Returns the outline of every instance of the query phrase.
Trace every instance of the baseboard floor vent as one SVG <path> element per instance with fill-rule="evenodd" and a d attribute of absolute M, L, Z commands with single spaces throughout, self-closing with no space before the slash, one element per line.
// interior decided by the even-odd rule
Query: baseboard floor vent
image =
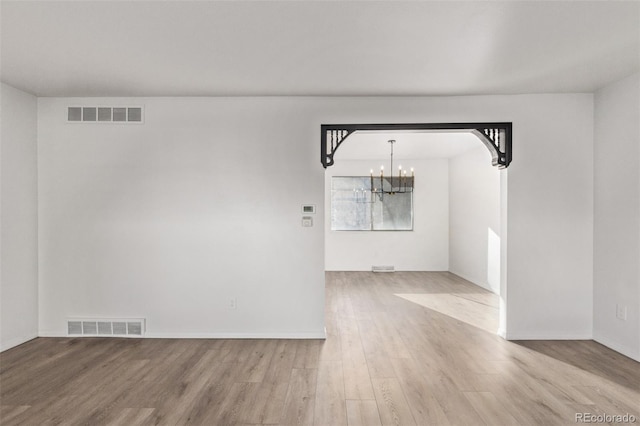
<path fill-rule="evenodd" d="M 67 122 L 84 123 L 102 123 L 141 124 L 143 121 L 143 107 L 139 106 L 121 106 L 116 107 L 102 106 L 98 107 L 94 106 L 69 106 L 67 109 Z"/>
<path fill-rule="evenodd" d="M 80 337 L 80 336 L 103 337 L 143 337 L 146 328 L 145 323 L 145 319 L 68 319 L 67 326 L 68 336 Z"/>
<path fill-rule="evenodd" d="M 394 272 L 394 266 L 372 266 L 372 272 Z"/>

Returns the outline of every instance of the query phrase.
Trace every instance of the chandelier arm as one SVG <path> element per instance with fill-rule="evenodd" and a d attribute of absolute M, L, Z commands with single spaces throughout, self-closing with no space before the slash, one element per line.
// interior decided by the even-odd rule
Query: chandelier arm
<path fill-rule="evenodd" d="M 389 141 L 391 147 L 390 152 L 390 192 L 393 193 L 393 145 L 396 142 L 392 140 Z"/>

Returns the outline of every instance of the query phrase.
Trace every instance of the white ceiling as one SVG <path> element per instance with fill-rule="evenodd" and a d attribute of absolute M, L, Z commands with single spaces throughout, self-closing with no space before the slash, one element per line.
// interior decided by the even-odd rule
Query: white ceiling
<path fill-rule="evenodd" d="M 589 92 L 640 69 L 640 1 L 579 1 L 309 1 L 101 1 L 1 1 L 1 80 L 9 84 L 40 96 L 192 96 L 215 95 L 447 95 L 566 92 Z"/>
<path fill-rule="evenodd" d="M 372 164 L 371 167 L 378 168 L 381 164 L 389 168 L 390 148 L 389 140 L 395 140 L 394 148 L 394 164 L 399 165 L 404 163 L 395 162 L 410 159 L 448 158 L 454 157 L 472 149 L 484 146 L 479 138 L 468 132 L 452 132 L 448 133 L 417 131 L 397 132 L 386 132 L 378 131 L 368 132 L 358 131 L 349 136 L 337 150 L 335 156 L 335 160 L 368 160 L 383 161 L 383 163 Z M 491 160 L 490 152 L 486 150 L 488 165 Z M 411 167 L 408 162 L 405 167 Z"/>

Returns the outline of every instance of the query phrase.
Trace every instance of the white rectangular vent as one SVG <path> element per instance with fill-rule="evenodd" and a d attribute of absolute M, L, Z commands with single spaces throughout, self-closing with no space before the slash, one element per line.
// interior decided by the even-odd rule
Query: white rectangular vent
<path fill-rule="evenodd" d="M 67 322 L 68 335 L 76 337 L 83 336 L 93 336 L 106 337 L 110 336 L 117 337 L 143 337 L 145 329 L 145 319 L 69 319 Z"/>
<path fill-rule="evenodd" d="M 67 122 L 78 123 L 112 123 L 135 124 L 141 124 L 143 121 L 143 107 L 139 106 L 114 107 L 102 106 L 98 107 L 74 106 L 69 106 L 67 110 Z"/>
<path fill-rule="evenodd" d="M 394 266 L 372 266 L 372 272 L 394 272 Z"/>

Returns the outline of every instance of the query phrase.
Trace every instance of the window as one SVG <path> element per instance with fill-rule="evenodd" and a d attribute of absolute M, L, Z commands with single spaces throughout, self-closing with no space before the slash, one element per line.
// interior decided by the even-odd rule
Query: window
<path fill-rule="evenodd" d="M 413 231 L 413 191 L 389 193 L 371 193 L 371 176 L 352 176 L 348 177 L 334 176 L 331 182 L 331 230 L 338 231 Z M 383 183 L 385 191 L 391 191 L 389 179 L 385 178 Z"/>

